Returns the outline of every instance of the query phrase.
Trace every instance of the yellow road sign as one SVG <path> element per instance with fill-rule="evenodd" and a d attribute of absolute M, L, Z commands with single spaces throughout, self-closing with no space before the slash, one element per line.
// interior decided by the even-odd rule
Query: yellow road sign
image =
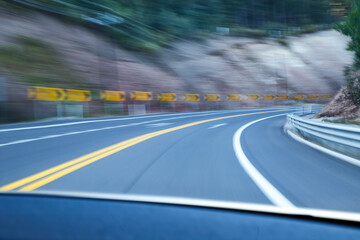
<path fill-rule="evenodd" d="M 318 97 L 318 95 L 316 94 L 310 94 L 306 96 L 306 99 L 309 100 L 317 99 Z"/>
<path fill-rule="evenodd" d="M 177 99 L 177 94 L 175 93 L 159 93 L 157 96 L 158 100 L 161 101 L 176 101 Z"/>
<path fill-rule="evenodd" d="M 277 95 L 277 99 L 280 100 L 285 100 L 289 99 L 289 95 L 285 94 L 279 94 L 281 95 Z"/>
<path fill-rule="evenodd" d="M 333 96 L 330 94 L 326 94 L 324 95 L 320 95 L 319 98 L 322 99 L 331 99 Z"/>
<path fill-rule="evenodd" d="M 263 100 L 274 100 L 275 99 L 275 95 L 263 95 L 262 98 L 263 96 Z"/>
<path fill-rule="evenodd" d="M 248 96 L 247 94 L 247 99 L 250 100 L 258 100 L 259 99 L 259 95 L 257 94 L 249 94 Z"/>
<path fill-rule="evenodd" d="M 100 99 L 104 101 L 125 101 L 126 99 L 126 95 L 124 91 L 111 91 L 105 90 L 100 92 Z"/>
<path fill-rule="evenodd" d="M 131 100 L 138 101 L 151 101 L 152 99 L 152 93 L 150 92 L 145 92 L 133 91 L 135 92 L 131 92 L 130 96 Z"/>
<path fill-rule="evenodd" d="M 218 94 L 207 94 L 205 95 L 204 96 L 204 100 L 207 101 L 220 101 L 220 95 Z"/>
<path fill-rule="evenodd" d="M 56 88 L 38 87 L 29 87 L 28 90 L 28 98 L 32 100 L 47 101 L 62 101 L 66 98 L 66 94 L 64 90 L 60 88 Z"/>
<path fill-rule="evenodd" d="M 232 101 L 240 101 L 241 99 L 241 95 L 239 94 L 228 94 L 227 96 L 227 100 Z"/>
<path fill-rule="evenodd" d="M 305 96 L 301 94 L 296 94 L 292 96 L 292 99 L 297 100 L 301 100 L 305 98 Z"/>
<path fill-rule="evenodd" d="M 184 94 L 183 96 L 183 100 L 186 101 L 200 101 L 200 95 L 198 94 Z"/>
<path fill-rule="evenodd" d="M 87 90 L 80 90 L 70 89 L 66 89 L 67 97 L 66 101 L 91 101 L 91 92 Z"/>

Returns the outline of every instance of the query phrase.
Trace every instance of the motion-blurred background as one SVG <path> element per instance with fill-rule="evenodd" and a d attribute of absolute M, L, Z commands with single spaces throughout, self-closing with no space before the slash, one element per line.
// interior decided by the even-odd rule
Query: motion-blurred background
<path fill-rule="evenodd" d="M 345 49 L 349 39 L 334 29 L 335 24 L 343 21 L 349 13 L 351 4 L 346 0 L 154 0 L 93 0 L 1 0 L 0 5 L 0 122 L 15 122 L 57 117 L 89 117 L 171 111 L 183 111 L 217 109 L 229 109 L 254 106 L 267 106 L 312 103 L 327 103 L 339 90 L 344 83 L 343 68 L 353 62 L 353 54 Z"/>

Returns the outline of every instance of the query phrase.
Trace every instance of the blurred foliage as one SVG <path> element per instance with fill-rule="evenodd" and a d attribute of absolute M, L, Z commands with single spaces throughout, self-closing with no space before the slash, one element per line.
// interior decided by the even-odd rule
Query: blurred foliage
<path fill-rule="evenodd" d="M 325 118 L 321 121 L 332 123 L 348 124 L 359 125 L 360 127 L 360 119 L 356 118 L 347 119 L 347 118 L 331 119 L 327 119 Z"/>
<path fill-rule="evenodd" d="M 226 0 L 130 0 L 55 0 L 51 1 L 45 0 L 37 0 L 31 1 L 17 0 L 24 5 L 30 6 L 52 14 L 60 15 L 67 19 L 80 23 L 105 34 L 119 42 L 122 46 L 132 50 L 138 50 L 153 54 L 160 50 L 159 46 L 171 47 L 170 42 L 184 38 L 203 39 L 207 33 L 213 33 L 217 27 L 231 28 L 230 34 L 236 36 L 242 36 L 258 38 L 268 36 L 267 29 L 286 29 L 290 27 L 300 27 L 300 30 L 294 33 L 306 33 L 318 30 L 318 25 L 331 24 L 340 20 L 347 9 L 346 4 L 347 0 Z M 344 13 L 338 11 L 339 6 L 343 6 Z"/>
<path fill-rule="evenodd" d="M 344 71 L 346 80 L 347 87 L 346 94 L 355 104 L 360 105 L 360 54 L 360 2 L 357 0 L 352 0 L 352 9 L 349 15 L 344 22 L 337 24 L 335 28 L 340 32 L 347 36 L 349 36 L 351 40 L 348 45 L 348 50 L 353 51 L 354 53 L 354 62 L 352 66 L 347 66 Z"/>
<path fill-rule="evenodd" d="M 277 39 L 276 39 L 278 43 L 286 47 L 289 47 L 289 43 L 286 38 L 279 38 Z"/>
<path fill-rule="evenodd" d="M 352 0 L 352 9 L 349 15 L 344 22 L 337 24 L 335 28 L 336 29 L 345 35 L 350 37 L 352 39 L 351 40 L 348 45 L 348 50 L 353 51 L 354 51 L 355 55 L 355 59 L 354 63 L 359 70 L 360 68 L 360 15 L 360 1 L 356 0 Z"/>
<path fill-rule="evenodd" d="M 358 67 L 355 63 L 353 65 L 345 67 L 344 73 L 346 82 L 346 88 L 344 91 L 345 96 L 349 99 L 355 104 L 360 106 L 360 71 Z"/>
<path fill-rule="evenodd" d="M 211 37 L 218 27 L 229 29 L 229 35 L 256 38 L 271 36 L 272 30 L 281 45 L 287 46 L 286 36 L 313 32 L 329 27 L 333 23 L 342 19 L 341 15 L 332 13 L 341 6 L 346 10 L 346 0 L 213 0 L 108 0 L 36 0 L 30 1 L 24 0 L 10 1 L 0 1 L 0 7 L 25 10 L 29 7 L 61 18 L 62 20 L 81 25 L 107 36 L 114 42 L 128 49 L 145 53 L 149 55 L 156 55 L 164 47 L 171 47 L 171 41 L 192 39 L 200 41 Z M 77 78 L 72 76 L 67 66 L 62 62 L 56 51 L 44 42 L 34 39 L 19 37 L 13 46 L 0 47 L 0 64 L 4 66 L 14 74 L 21 77 L 30 84 L 56 86 L 60 83 L 65 83 L 77 84 L 81 87 Z M 359 21 L 354 9 L 347 21 L 337 26 L 345 34 L 349 35 L 351 31 L 350 25 Z M 349 49 L 359 52 L 359 38 L 355 36 L 350 44 Z M 218 56 L 224 53 L 220 50 L 209 51 L 210 55 Z M 360 53 L 357 53 L 357 59 L 360 59 Z"/>
<path fill-rule="evenodd" d="M 77 86 L 78 78 L 69 73 L 73 72 L 68 68 L 67 68 L 53 48 L 52 48 L 47 44 L 37 39 L 22 36 L 15 39 L 13 45 L 2 47 L 0 47 L 0 64 L 6 68 L 10 73 L 24 80 L 27 84 L 31 85 L 52 87 L 73 86 Z"/>
<path fill-rule="evenodd" d="M 301 28 L 300 32 L 303 33 L 311 33 L 321 30 L 323 30 L 323 27 L 318 25 L 305 25 L 305 26 Z"/>
<path fill-rule="evenodd" d="M 208 52 L 209 55 L 214 56 L 224 56 L 225 54 L 225 50 L 219 49 L 214 49 L 216 50 L 212 50 Z"/>
<path fill-rule="evenodd" d="M 266 30 L 262 29 L 254 29 L 242 27 L 235 27 L 231 29 L 230 35 L 233 36 L 249 37 L 254 38 L 262 38 L 268 36 L 268 32 Z"/>

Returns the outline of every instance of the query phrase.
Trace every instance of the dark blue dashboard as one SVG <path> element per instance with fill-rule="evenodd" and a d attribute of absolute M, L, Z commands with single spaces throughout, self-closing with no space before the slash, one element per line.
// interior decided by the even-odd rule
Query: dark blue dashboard
<path fill-rule="evenodd" d="M 360 230 L 355 224 L 347 225 L 337 222 L 318 221 L 310 219 L 240 211 L 153 203 L 61 197 L 1 194 L 0 199 L 0 239 L 277 239 L 356 239 L 360 239 Z"/>

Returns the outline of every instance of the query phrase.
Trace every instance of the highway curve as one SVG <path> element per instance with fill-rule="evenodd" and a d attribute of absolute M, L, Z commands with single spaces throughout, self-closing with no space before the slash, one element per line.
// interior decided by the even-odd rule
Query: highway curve
<path fill-rule="evenodd" d="M 360 212 L 360 168 L 320 152 L 294 140 L 282 131 L 286 120 L 285 113 L 295 112 L 296 108 L 269 108 L 231 111 L 221 111 L 182 113 L 174 113 L 78 120 L 69 120 L 2 125 L 0 129 L 0 189 L 4 191 L 65 191 L 152 195 L 207 199 L 278 205 L 282 206 L 305 207 Z"/>

